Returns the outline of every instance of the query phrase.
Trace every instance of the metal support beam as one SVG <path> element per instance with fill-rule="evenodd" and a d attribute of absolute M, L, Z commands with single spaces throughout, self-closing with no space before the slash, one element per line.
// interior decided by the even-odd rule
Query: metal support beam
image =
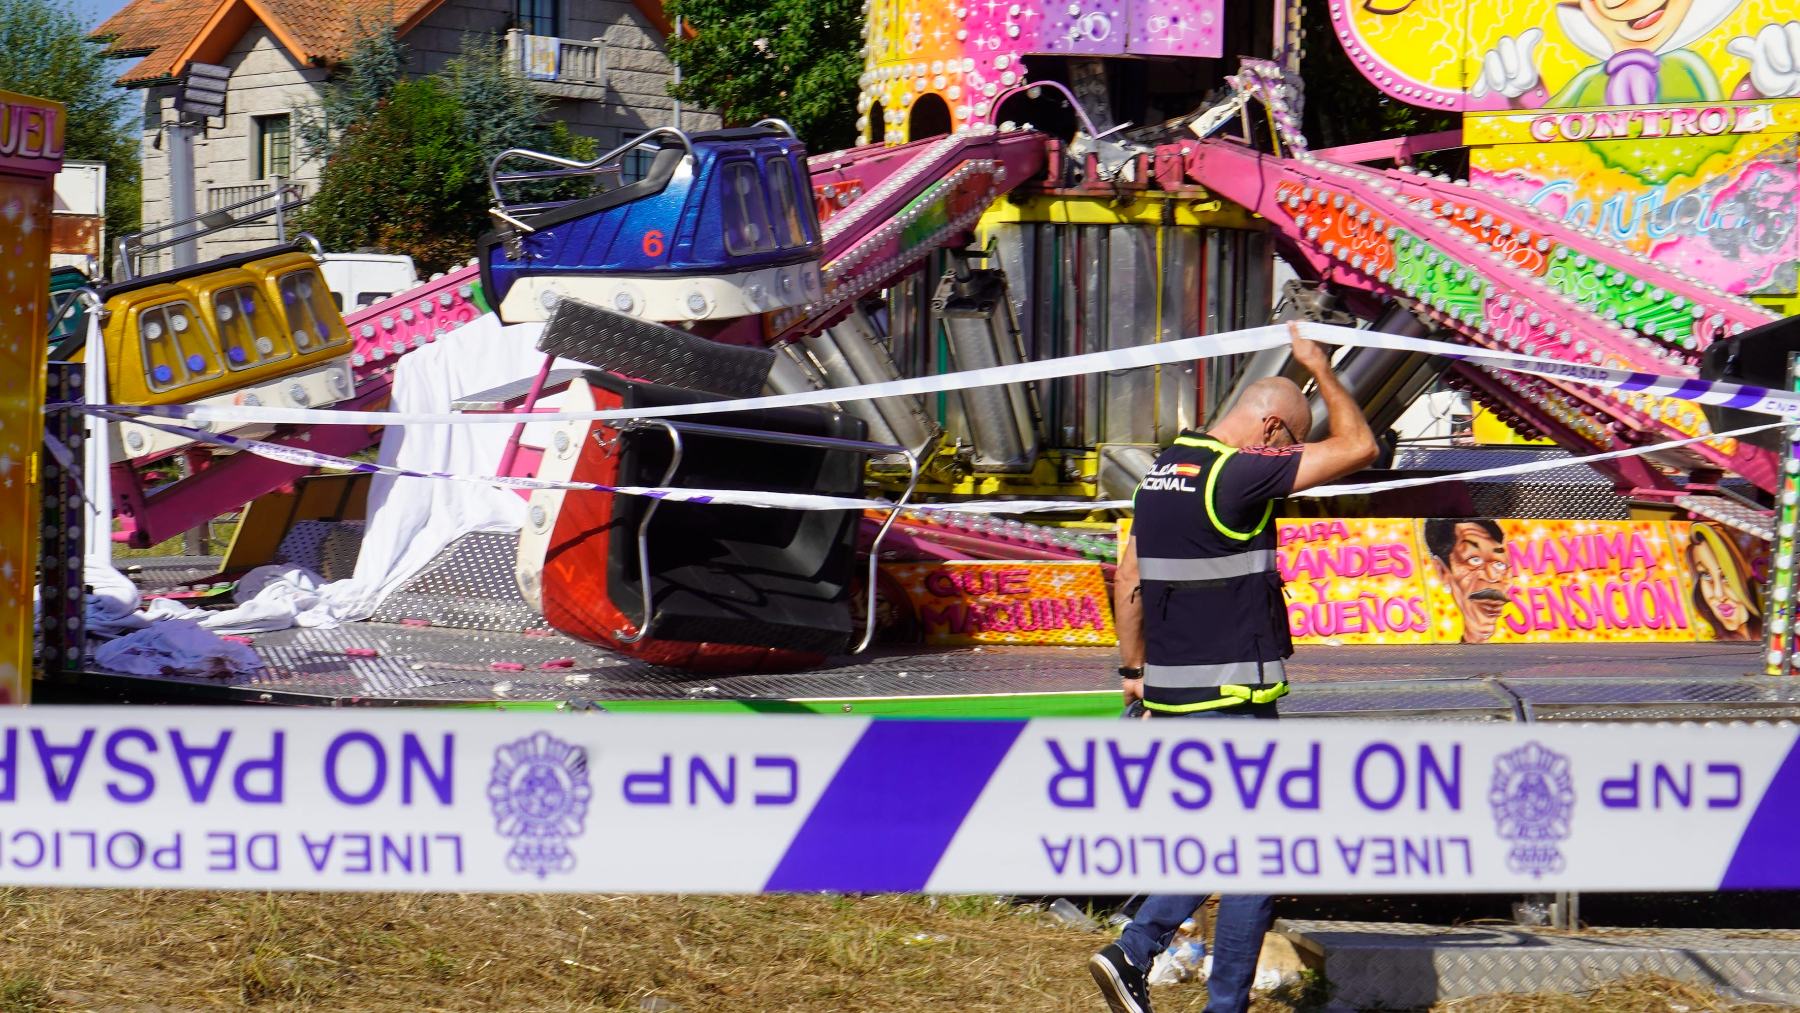
<path fill-rule="evenodd" d="M 41 670 L 48 679 L 73 679 L 83 670 L 85 658 L 85 510 L 82 459 L 85 452 L 85 418 L 79 411 L 50 411 L 45 421 L 41 492 L 39 555 Z M 48 363 L 46 404 L 84 402 L 85 366 L 81 363 L 55 362 Z"/>

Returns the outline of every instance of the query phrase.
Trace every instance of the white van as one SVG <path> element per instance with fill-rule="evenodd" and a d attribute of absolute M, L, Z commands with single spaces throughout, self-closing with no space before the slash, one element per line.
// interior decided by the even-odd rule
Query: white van
<path fill-rule="evenodd" d="M 320 267 L 340 312 L 351 313 L 414 287 L 420 282 L 413 262 L 409 256 L 368 253 L 328 253 Z"/>

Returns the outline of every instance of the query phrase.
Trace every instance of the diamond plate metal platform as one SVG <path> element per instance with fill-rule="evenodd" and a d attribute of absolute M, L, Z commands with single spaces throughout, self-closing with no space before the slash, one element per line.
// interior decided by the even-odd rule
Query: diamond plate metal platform
<path fill-rule="evenodd" d="M 751 397 L 760 395 L 777 353 L 767 348 L 724 344 L 702 338 L 681 329 L 619 313 L 565 296 L 552 308 L 537 346 L 540 351 L 656 383 L 717 394 L 726 397 Z"/>
<path fill-rule="evenodd" d="M 665 709 L 695 704 L 742 711 L 787 710 L 864 713 L 1115 716 L 1118 706 L 1115 653 L 1111 649 L 1038 647 L 878 651 L 795 672 L 693 672 L 658 668 L 548 632 L 454 629 L 436 625 L 366 622 L 331 630 L 297 629 L 257 635 L 253 646 L 268 664 L 261 673 L 229 681 L 181 677 L 145 678 L 95 671 L 85 676 L 85 687 L 128 699 L 209 699 L 325 705 L 368 704 L 539 705 L 594 702 L 617 709 Z M 1496 721 L 1561 720 L 1800 720 L 1800 684 L 1744 675 L 1756 662 L 1754 647 L 1625 645 L 1489 646 L 1453 648 L 1303 647 L 1288 666 L 1294 690 L 1281 704 L 1286 717 Z"/>
<path fill-rule="evenodd" d="M 482 533 L 463 536 L 385 602 L 373 620 L 333 630 L 289 630 L 255 636 L 254 647 L 268 663 L 264 672 L 233 681 L 172 677 L 150 679 L 93 671 L 83 686 L 125 699 L 216 699 L 307 704 L 553 705 L 582 700 L 618 709 L 663 709 L 696 704 L 723 709 L 999 715 L 1117 715 L 1116 651 L 1108 648 L 1010 647 L 880 650 L 796 672 L 692 672 L 661 669 L 555 634 L 520 597 L 513 579 L 514 535 Z M 1584 644 L 1399 646 L 1301 646 L 1287 666 L 1294 691 L 1281 704 L 1286 717 L 1490 721 L 1615 720 L 1800 720 L 1800 682 L 1753 677 L 1761 662 L 1756 644 Z M 320 523 L 298 526 L 281 547 L 284 559 L 348 576 L 361 526 Z M 216 568 L 214 560 L 158 560 L 153 581 Z"/>
<path fill-rule="evenodd" d="M 1402 923 L 1380 923 L 1278 920 L 1274 930 L 1320 958 L 1335 1001 L 1359 1009 L 1424 1009 L 1440 1001 L 1494 993 L 1581 992 L 1604 982 L 1633 974 L 1653 972 L 1724 990 L 1748 998 L 1784 1003 L 1800 1001 L 1800 932 L 1781 930 L 1673 929 L 1592 929 L 1574 934 L 1500 926 L 1440 926 Z"/>
<path fill-rule="evenodd" d="M 277 563 L 305 567 L 329 581 L 351 578 L 354 574 L 365 526 L 364 521 L 337 521 L 303 520 L 294 523 L 277 548 Z"/>
<path fill-rule="evenodd" d="M 426 567 L 385 599 L 372 618 L 379 623 L 425 622 L 431 625 L 492 632 L 551 632 L 550 627 L 520 593 L 514 575 L 518 535 L 504 532 L 475 532 L 459 536 Z"/>
<path fill-rule="evenodd" d="M 1543 517 L 1628 520 L 1628 505 L 1615 489 L 1612 480 L 1591 466 L 1580 463 L 1561 449 L 1518 447 L 1409 447 L 1397 451 L 1394 468 L 1450 472 L 1475 471 L 1494 467 L 1559 460 L 1570 460 L 1570 465 L 1520 477 L 1467 481 L 1467 488 L 1475 511 L 1481 516 L 1526 518 Z"/>
<path fill-rule="evenodd" d="M 126 558 L 118 560 L 118 569 L 147 593 L 165 592 L 190 585 L 194 582 L 218 574 L 223 557 L 213 556 L 174 556 L 160 557 Z"/>

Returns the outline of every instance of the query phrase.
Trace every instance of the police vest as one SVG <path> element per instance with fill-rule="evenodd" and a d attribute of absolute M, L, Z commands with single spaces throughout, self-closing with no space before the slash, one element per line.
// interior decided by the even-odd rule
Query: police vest
<path fill-rule="evenodd" d="M 1131 537 L 1136 541 L 1146 648 L 1143 698 L 1147 709 L 1165 714 L 1182 714 L 1254 703 L 1271 703 L 1287 693 L 1283 659 L 1293 653 L 1277 562 L 1271 501 L 1251 528 L 1233 529 L 1219 513 L 1215 494 L 1222 470 L 1237 450 L 1201 434 L 1185 433 L 1159 457 L 1137 489 Z"/>

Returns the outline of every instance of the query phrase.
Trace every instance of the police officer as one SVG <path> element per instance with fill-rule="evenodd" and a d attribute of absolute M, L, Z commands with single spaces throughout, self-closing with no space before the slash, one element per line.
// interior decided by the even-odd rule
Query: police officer
<path fill-rule="evenodd" d="M 1184 431 L 1156 461 L 1135 493 L 1135 519 L 1115 577 L 1115 608 L 1125 703 L 1140 706 L 1153 718 L 1196 717 L 1275 718 L 1277 700 L 1288 692 L 1283 660 L 1293 653 L 1275 552 L 1274 501 L 1290 493 L 1328 483 L 1370 464 L 1379 449 L 1358 406 L 1333 373 L 1325 351 L 1291 325 L 1293 357 L 1312 374 L 1328 412 L 1329 437 L 1316 443 L 1300 443 L 1312 424 L 1307 401 L 1295 383 L 1279 376 L 1254 382 L 1207 432 Z M 1179 927 L 1206 898 L 1158 895 L 1147 898 L 1118 941 L 1093 956 L 1088 965 L 1113 1013 L 1150 1013 L 1145 974 Z M 1239 1013 L 1245 1009 L 1264 934 L 1272 922 L 1272 897 L 1222 896 L 1215 931 L 1207 1013 Z"/>

